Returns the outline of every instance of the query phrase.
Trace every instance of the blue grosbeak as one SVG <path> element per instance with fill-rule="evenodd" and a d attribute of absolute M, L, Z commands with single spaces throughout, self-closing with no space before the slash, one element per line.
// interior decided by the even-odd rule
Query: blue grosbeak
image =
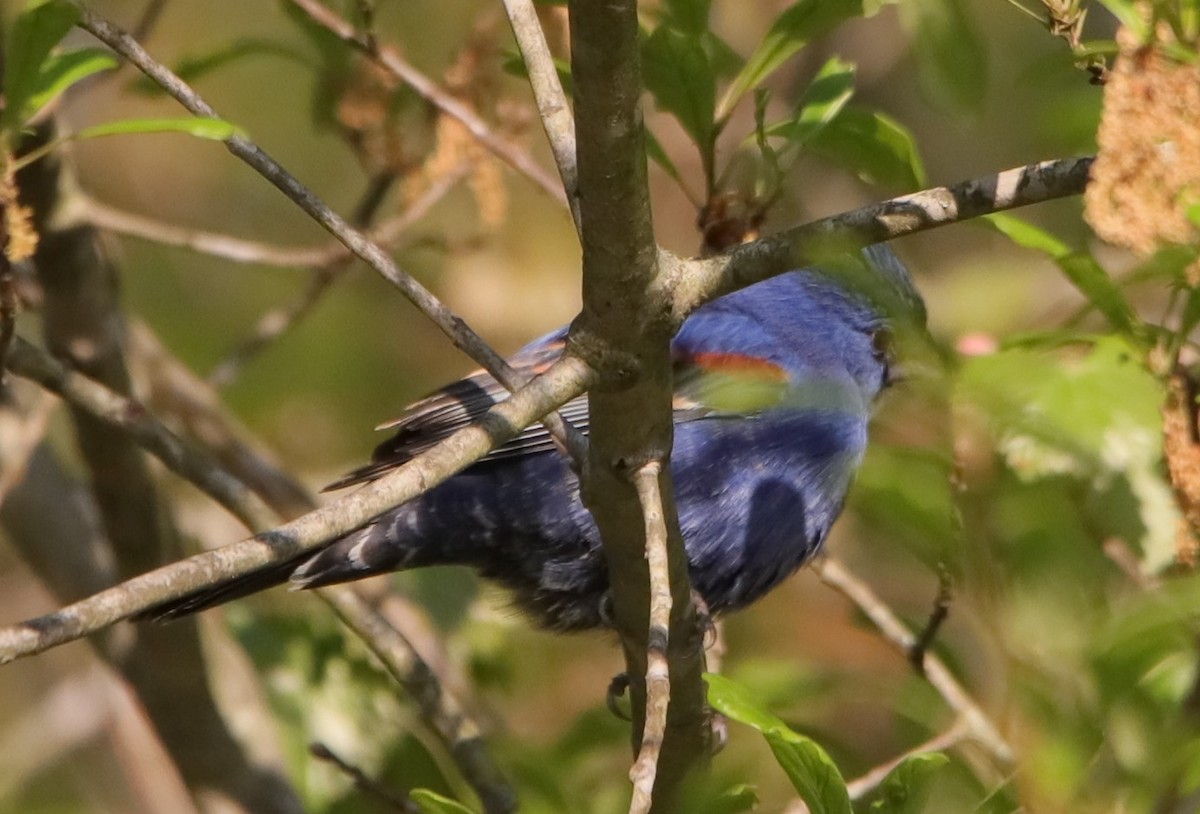
<path fill-rule="evenodd" d="M 756 600 L 814 556 L 841 510 L 848 486 L 864 452 L 872 403 L 892 381 L 890 303 L 923 317 L 923 307 L 903 264 L 884 246 L 863 252 L 873 269 L 872 282 L 856 288 L 837 275 L 810 269 L 789 272 L 713 301 L 689 316 L 674 340 L 674 442 L 671 469 L 692 584 L 713 614 L 740 608 Z M 289 580 L 298 589 L 322 586 L 397 570 L 440 564 L 465 564 L 512 590 L 517 604 L 549 629 L 574 630 L 603 626 L 608 575 L 597 528 L 581 502 L 577 476 L 542 426 L 535 425 L 450 480 L 317 551 L 164 605 L 151 615 L 179 616 Z M 490 375 L 479 371 L 413 404 L 401 418 L 387 425 L 396 435 L 376 448 L 371 462 L 327 488 L 341 488 L 378 478 L 477 418 L 506 393 Z M 561 354 L 567 332 L 563 328 L 531 343 L 513 357 L 512 366 L 532 374 L 543 370 Z M 584 432 L 589 424 L 586 396 L 566 404 L 560 412 Z"/>

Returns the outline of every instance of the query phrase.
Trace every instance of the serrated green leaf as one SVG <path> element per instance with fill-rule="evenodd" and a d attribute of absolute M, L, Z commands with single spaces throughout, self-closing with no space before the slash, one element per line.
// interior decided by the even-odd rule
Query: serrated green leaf
<path fill-rule="evenodd" d="M 80 18 L 80 10 L 65 0 L 34 0 L 27 3 L 15 21 L 5 46 L 4 76 L 6 103 L 3 126 L 6 131 L 14 132 L 23 125 L 22 112 L 26 110 L 28 101 L 38 88 L 44 65 L 52 50 L 63 38 Z"/>
<path fill-rule="evenodd" d="M 731 719 L 755 728 L 763 734 L 777 760 L 813 814 L 852 814 L 849 796 L 843 779 L 835 764 L 816 742 L 794 731 L 780 719 L 759 706 L 747 690 L 726 677 L 715 674 L 705 674 L 709 702 L 714 709 Z"/>
<path fill-rule="evenodd" d="M 715 76 L 707 54 L 698 38 L 668 26 L 660 26 L 644 41 L 642 51 L 644 80 L 659 109 L 673 114 L 703 152 L 710 151 L 714 136 Z"/>
<path fill-rule="evenodd" d="M 185 133 L 202 139 L 223 141 L 237 135 L 242 135 L 243 131 L 235 125 L 218 118 L 189 117 L 174 119 L 135 119 L 116 121 L 93 126 L 80 131 L 72 137 L 76 139 L 84 139 L 116 135 L 162 133 Z"/>
<path fill-rule="evenodd" d="M 915 0 L 901 5 L 905 19 L 914 34 L 913 50 L 917 59 L 918 75 L 927 94 L 934 102 L 953 111 L 976 112 L 981 108 L 987 81 L 986 43 L 979 35 L 966 0 Z"/>
<path fill-rule="evenodd" d="M 914 138 L 908 130 L 893 119 L 881 113 L 848 106 L 811 138 L 808 145 L 810 149 L 853 172 L 865 181 L 904 190 L 917 189 L 925 184 L 925 172 Z"/>
<path fill-rule="evenodd" d="M 903 761 L 889 773 L 879 788 L 879 798 L 872 803 L 870 810 L 873 814 L 917 814 L 922 811 L 927 797 L 930 783 L 936 773 L 949 763 L 949 759 L 942 753 L 928 753 L 909 757 Z"/>
<path fill-rule="evenodd" d="M 768 126 L 765 130 L 765 136 L 787 138 L 797 146 L 804 146 L 840 114 L 854 93 L 855 66 L 834 57 L 827 61 L 805 90 L 798 103 L 795 114 L 789 119 Z"/>
<path fill-rule="evenodd" d="M 172 69 L 179 77 L 190 84 L 242 59 L 254 56 L 276 56 L 305 67 L 311 67 L 311 60 L 299 50 L 272 40 L 260 38 L 245 38 L 233 42 L 207 54 L 185 57 Z M 150 78 L 141 76 L 129 86 L 138 93 L 153 95 L 165 93 L 159 85 Z"/>
<path fill-rule="evenodd" d="M 36 86 L 26 100 L 24 108 L 18 115 L 18 121 L 27 121 L 42 108 L 51 103 L 74 84 L 97 73 L 117 67 L 119 62 L 111 52 L 103 49 L 84 49 L 61 54 L 51 55 L 43 62 Z"/>
<path fill-rule="evenodd" d="M 882 3 L 866 9 L 863 0 L 798 0 L 778 16 L 759 45 L 730 85 L 722 99 L 717 112 L 719 120 L 724 121 L 748 91 L 759 85 L 810 41 L 826 33 L 848 18 L 871 15 Z"/>
<path fill-rule="evenodd" d="M 415 789 L 410 793 L 410 797 L 424 814 L 475 814 L 470 808 L 452 799 L 443 796 L 427 789 Z"/>

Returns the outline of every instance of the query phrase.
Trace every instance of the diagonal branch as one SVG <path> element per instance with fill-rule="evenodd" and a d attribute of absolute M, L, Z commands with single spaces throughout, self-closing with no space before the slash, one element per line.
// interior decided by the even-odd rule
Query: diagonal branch
<path fill-rule="evenodd" d="M 947 186 L 931 188 L 818 220 L 734 248 L 722 254 L 702 260 L 683 261 L 675 274 L 675 315 L 679 321 L 705 302 L 768 278 L 814 262 L 833 253 L 856 250 L 864 246 L 1009 209 L 1080 194 L 1086 185 L 1093 156 L 1044 161 Z"/>
<path fill-rule="evenodd" d="M 389 475 L 329 505 L 257 536 L 153 570 L 50 614 L 0 630 L 0 664 L 80 638 L 174 598 L 315 549 L 327 541 L 350 532 L 372 518 L 446 480 L 545 414 L 582 393 L 595 377 L 590 367 L 579 359 L 568 355 L 505 401 L 494 406 L 480 422 L 459 431 Z"/>
<path fill-rule="evenodd" d="M 399 289 L 458 347 L 481 365 L 510 391 L 524 383 L 524 376 L 518 373 L 459 317 L 414 278 L 399 267 L 392 258 L 362 232 L 352 226 L 262 149 L 245 137 L 236 134 L 224 143 L 229 151 L 254 169 L 357 256 Z M 149 55 L 141 45 L 126 33 L 85 7 L 82 11 L 81 26 L 139 69 L 194 115 L 219 119 L 219 114 L 183 80 Z M 586 445 L 581 436 L 555 413 L 541 418 L 547 429 L 579 460 L 585 455 Z"/>
<path fill-rule="evenodd" d="M 472 110 L 404 60 L 394 48 L 380 46 L 369 37 L 359 33 L 352 24 L 316 0 L 288 0 L 317 23 L 349 45 L 354 47 L 412 88 L 444 113 L 462 124 L 479 143 L 510 166 L 531 180 L 540 188 L 564 205 L 568 203 L 561 185 L 524 150 L 496 135 L 485 121 Z"/>
<path fill-rule="evenodd" d="M 971 738 L 985 748 L 999 764 L 1010 768 L 1015 762 L 1013 750 L 983 710 L 955 678 L 943 661 L 932 654 L 926 654 L 924 661 L 924 676 L 952 709 L 959 715 Z M 907 657 L 917 641 L 916 637 L 867 584 L 854 575 L 838 561 L 828 556 L 813 562 L 811 567 L 822 581 L 852 601 L 871 621 L 888 641 Z"/>
<path fill-rule="evenodd" d="M 579 208 L 579 185 L 575 135 L 572 113 L 561 84 L 556 66 L 534 7 L 532 0 L 504 0 L 512 29 L 523 59 L 542 123 L 554 157 L 577 231 L 581 228 Z"/>

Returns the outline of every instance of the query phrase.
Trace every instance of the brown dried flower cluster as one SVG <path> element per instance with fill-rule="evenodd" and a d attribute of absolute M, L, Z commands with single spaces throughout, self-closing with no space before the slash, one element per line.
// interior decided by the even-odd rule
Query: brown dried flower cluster
<path fill-rule="evenodd" d="M 0 159 L 5 169 L 0 182 L 0 215 L 4 222 L 0 226 L 0 237 L 3 237 L 3 251 L 9 262 L 15 263 L 28 259 L 34 255 L 38 242 L 38 235 L 32 223 L 32 211 L 19 203 L 18 189 L 13 168 L 12 155 L 6 152 Z"/>
<path fill-rule="evenodd" d="M 1184 64 L 1165 57 L 1157 47 L 1140 44 L 1124 29 L 1117 35 L 1121 53 L 1105 87 L 1103 112 L 1098 135 L 1099 151 L 1085 197 L 1087 220 L 1098 235 L 1107 241 L 1147 255 L 1168 244 L 1187 244 L 1200 240 L 1200 232 L 1187 216 L 1187 208 L 1200 202 L 1200 64 Z M 1169 36 L 1169 32 L 1162 31 L 1159 38 Z"/>
<path fill-rule="evenodd" d="M 1197 444 L 1195 404 L 1193 390 L 1184 374 L 1177 373 L 1168 380 L 1167 398 L 1162 408 L 1164 443 L 1164 455 L 1177 502 L 1183 515 L 1176 538 L 1176 560 L 1182 565 L 1195 567 L 1200 549 L 1195 530 L 1200 528 L 1200 448 Z"/>

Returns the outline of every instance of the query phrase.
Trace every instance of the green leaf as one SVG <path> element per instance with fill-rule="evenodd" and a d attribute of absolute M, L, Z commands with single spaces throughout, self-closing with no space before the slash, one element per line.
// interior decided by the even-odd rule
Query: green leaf
<path fill-rule="evenodd" d="M 724 676 L 706 673 L 705 678 L 708 685 L 708 699 L 713 708 L 727 717 L 757 729 L 764 735 L 777 760 L 813 814 L 853 814 L 845 784 L 836 766 L 823 749 L 814 741 L 794 731 L 781 720 L 761 707 L 745 688 Z"/>
<path fill-rule="evenodd" d="M 42 108 L 51 103 L 74 84 L 97 73 L 117 67 L 119 62 L 111 52 L 103 49 L 85 49 L 51 56 L 43 62 L 36 85 L 26 100 L 23 110 L 18 113 L 18 121 L 27 121 Z"/>
<path fill-rule="evenodd" d="M 965 0 L 916 0 L 901 5 L 906 20 L 914 34 L 913 50 L 917 60 L 918 74 L 924 89 L 935 103 L 954 111 L 977 112 L 981 108 L 987 81 L 986 44 L 979 35 Z"/>
<path fill-rule="evenodd" d="M 673 114 L 703 152 L 710 152 L 714 137 L 715 76 L 707 54 L 698 38 L 668 26 L 660 26 L 644 41 L 642 52 L 645 84 L 659 109 Z"/>
<path fill-rule="evenodd" d="M 666 18 L 672 26 L 689 33 L 697 35 L 708 30 L 708 23 L 712 0 L 665 0 L 664 7 Z"/>
<path fill-rule="evenodd" d="M 878 793 L 880 798 L 872 803 L 870 810 L 873 814 L 919 814 L 923 809 L 928 794 L 930 782 L 938 771 L 949 763 L 949 759 L 941 753 L 928 753 L 908 757 L 889 773 L 881 785 Z"/>
<path fill-rule="evenodd" d="M 756 791 L 753 786 L 746 784 L 739 784 L 724 791 L 715 798 L 710 800 L 703 810 L 703 814 L 740 814 L 744 812 L 752 811 L 758 802 Z"/>
<path fill-rule="evenodd" d="M 427 789 L 414 789 L 410 794 L 411 799 L 415 802 L 423 814 L 474 814 L 473 810 L 452 799 L 445 797 Z"/>
<path fill-rule="evenodd" d="M 825 64 L 805 90 L 797 106 L 796 112 L 793 118 L 767 126 L 765 133 L 767 137 L 783 137 L 792 141 L 798 146 L 804 146 L 838 116 L 854 93 L 855 66 L 832 56 Z"/>
<path fill-rule="evenodd" d="M 656 163 L 673 179 L 682 186 L 683 182 L 681 174 L 677 167 L 666 152 L 661 143 L 647 127 L 645 131 L 646 150 L 648 157 Z"/>
<path fill-rule="evenodd" d="M 80 10 L 65 0 L 30 0 L 17 18 L 5 45 L 4 75 L 6 103 L 3 125 L 6 131 L 15 132 L 25 123 L 20 117 L 30 97 L 37 91 L 45 62 L 51 51 L 65 36 L 80 18 Z"/>
<path fill-rule="evenodd" d="M 1021 246 L 1039 251 L 1053 259 L 1067 277 L 1093 306 L 1106 318 L 1115 329 L 1126 335 L 1134 335 L 1139 322 L 1123 292 L 1089 253 L 1077 251 L 1050 233 L 1011 215 L 998 213 L 987 216 L 986 221 Z"/>
<path fill-rule="evenodd" d="M 846 19 L 859 16 L 870 16 L 882 3 L 866 9 L 863 0 L 798 0 L 776 18 L 763 40 L 749 58 L 726 92 L 718 108 L 718 117 L 723 123 L 744 95 L 751 89 L 758 86 L 810 41 L 828 32 Z"/>
<path fill-rule="evenodd" d="M 202 139 L 223 141 L 238 135 L 243 135 L 243 131 L 235 125 L 218 118 L 190 117 L 175 119 L 134 119 L 111 122 L 93 126 L 80 131 L 71 138 L 82 139 L 118 135 L 154 133 L 185 133 Z"/>
<path fill-rule="evenodd" d="M 983 222 L 992 226 L 1020 246 L 1044 253 L 1055 259 L 1071 253 L 1071 247 L 1052 234 L 1026 221 L 1006 213 L 993 213 L 984 217 Z"/>
<path fill-rule="evenodd" d="M 847 106 L 830 122 L 810 139 L 809 146 L 813 151 L 850 170 L 867 182 L 907 190 L 917 189 L 925 184 L 925 171 L 913 137 L 909 131 L 893 119 L 881 113 Z"/>

